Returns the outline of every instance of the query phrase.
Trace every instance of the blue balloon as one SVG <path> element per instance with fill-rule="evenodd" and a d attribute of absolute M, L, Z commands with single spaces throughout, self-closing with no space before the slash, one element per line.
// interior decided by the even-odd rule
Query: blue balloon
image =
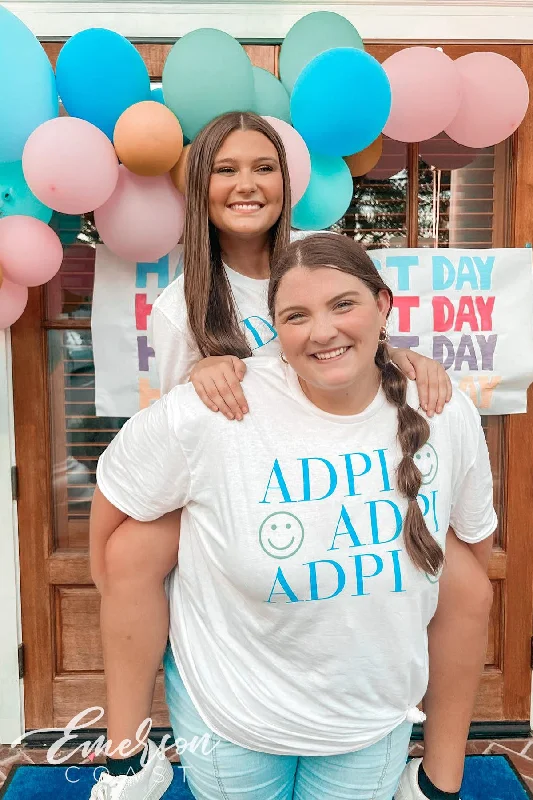
<path fill-rule="evenodd" d="M 31 31 L 14 15 L 5 8 L 0 6 L 0 162 L 12 162 L 21 160 L 25 143 L 32 132 L 43 123 L 58 116 L 59 111 L 56 85 L 53 71 L 49 60 L 41 45 Z"/>
<path fill-rule="evenodd" d="M 24 177 L 21 160 L 16 162 L 0 164 L 0 219 L 7 216 L 20 215 L 33 217 L 49 224 L 53 212 L 36 198 L 31 191 Z"/>
<path fill-rule="evenodd" d="M 390 114 L 391 102 L 391 89 L 386 73 L 377 60 L 364 51 L 353 48 L 335 48 L 318 55 L 303 69 L 296 82 L 291 98 L 291 116 L 293 125 L 303 137 L 311 152 L 332 156 L 344 156 L 359 152 L 372 143 L 382 131 Z"/>
<path fill-rule="evenodd" d="M 311 153 L 311 178 L 307 189 L 302 198 L 292 210 L 292 226 L 301 230 L 321 230 L 329 227 L 339 220 L 345 213 L 351 203 L 353 192 L 353 181 L 349 168 L 344 160 L 339 157 L 332 157 Z"/>
<path fill-rule="evenodd" d="M 155 88 L 151 89 L 151 100 L 154 101 L 158 102 L 162 104 L 165 104 L 163 92 L 162 87 L 157 87 L 159 88 Z"/>
<path fill-rule="evenodd" d="M 56 72 L 57 88 L 63 104 L 69 115 L 83 119 L 93 124 L 101 130 L 112 140 L 116 123 L 123 112 L 133 104 L 151 99 L 149 74 L 141 56 L 132 44 L 121 35 L 103 28 L 91 28 L 74 35 L 64 44 L 57 59 Z"/>

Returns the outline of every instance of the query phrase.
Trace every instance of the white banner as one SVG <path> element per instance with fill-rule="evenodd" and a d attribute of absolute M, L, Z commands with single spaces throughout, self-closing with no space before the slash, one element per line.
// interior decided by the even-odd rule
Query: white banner
<path fill-rule="evenodd" d="M 385 281 L 396 295 L 391 325 L 392 345 L 409 347 L 442 363 L 448 371 L 453 383 L 469 395 L 481 413 L 494 415 L 526 412 L 527 387 L 533 380 L 533 286 L 532 249 L 389 249 L 369 252 Z"/>
<path fill-rule="evenodd" d="M 371 251 L 370 255 L 396 297 L 390 325 L 392 344 L 411 348 L 443 363 L 454 383 L 470 396 L 482 414 L 525 413 L 527 388 L 533 379 L 533 278 L 531 249 L 460 250 L 456 249 L 384 249 Z M 158 295 L 180 271 L 180 247 L 155 264 L 130 264 L 116 257 L 102 244 L 97 249 L 92 320 L 93 342 L 96 382 L 96 413 L 101 416 L 128 417 L 155 400 L 159 395 L 153 348 L 148 340 L 147 323 L 152 304 Z"/>
<path fill-rule="evenodd" d="M 95 402 L 97 415 L 109 417 L 130 417 L 160 397 L 154 354 L 148 335 L 148 322 L 152 305 L 158 296 L 181 272 L 181 246 L 176 247 L 170 254 L 153 263 L 130 263 L 113 254 L 106 246 L 99 244 L 96 251 L 95 270 L 91 328 L 95 369 Z"/>

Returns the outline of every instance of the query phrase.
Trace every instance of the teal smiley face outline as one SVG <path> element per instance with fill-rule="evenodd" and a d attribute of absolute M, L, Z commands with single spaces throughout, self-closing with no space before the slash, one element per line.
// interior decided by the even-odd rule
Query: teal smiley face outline
<path fill-rule="evenodd" d="M 424 485 L 431 483 L 435 478 L 438 473 L 439 463 L 438 455 L 434 447 L 427 441 L 415 454 L 414 458 L 415 464 L 421 473 L 422 477 L 421 483 Z M 424 472 L 424 468 L 429 462 L 429 470 Z"/>
<path fill-rule="evenodd" d="M 304 529 L 301 521 L 295 515 L 288 512 L 274 512 L 267 517 L 262 523 L 259 530 L 259 543 L 264 552 L 271 557 L 278 559 L 285 559 L 290 557 L 296 553 L 300 548 L 304 539 Z M 273 531 L 278 539 L 279 544 L 272 542 L 271 537 Z M 297 523 L 296 530 L 292 530 L 293 524 L 293 520 Z M 287 535 L 287 542 L 284 541 L 283 534 Z M 273 518 L 278 518 L 275 522 L 271 522 Z"/>

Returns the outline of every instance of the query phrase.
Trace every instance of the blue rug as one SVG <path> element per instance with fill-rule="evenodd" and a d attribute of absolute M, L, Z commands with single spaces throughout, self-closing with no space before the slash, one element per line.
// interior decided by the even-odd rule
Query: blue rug
<path fill-rule="evenodd" d="M 12 769 L 0 793 L 1 800 L 88 800 L 91 789 L 101 770 L 98 766 L 53 766 L 21 765 Z M 494 756 L 468 756 L 466 760 L 465 776 L 461 793 L 461 800 L 533 800 L 532 796 L 506 755 Z M 174 765 L 174 781 L 165 795 L 165 800 L 192 800 L 192 795 L 183 780 L 183 772 L 178 765 Z"/>

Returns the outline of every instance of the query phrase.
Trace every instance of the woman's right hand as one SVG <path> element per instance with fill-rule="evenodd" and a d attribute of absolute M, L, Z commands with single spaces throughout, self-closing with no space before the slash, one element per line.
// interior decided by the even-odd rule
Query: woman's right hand
<path fill-rule="evenodd" d="M 221 411 L 230 420 L 236 419 L 241 421 L 248 410 L 246 400 L 240 384 L 246 372 L 246 366 L 243 361 L 234 356 L 217 356 L 204 358 L 193 367 L 190 376 L 190 380 L 203 403 L 212 411 Z"/>

